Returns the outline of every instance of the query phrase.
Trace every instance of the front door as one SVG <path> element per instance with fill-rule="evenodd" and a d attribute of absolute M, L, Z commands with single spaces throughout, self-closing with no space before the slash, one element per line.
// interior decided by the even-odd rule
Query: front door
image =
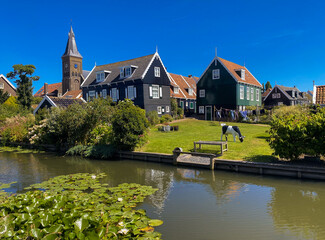
<path fill-rule="evenodd" d="M 212 121 L 212 106 L 206 106 L 205 109 L 205 120 Z"/>

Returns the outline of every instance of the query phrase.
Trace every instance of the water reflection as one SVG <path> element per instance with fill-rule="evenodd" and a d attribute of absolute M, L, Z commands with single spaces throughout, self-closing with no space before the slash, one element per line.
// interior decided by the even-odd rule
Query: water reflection
<path fill-rule="evenodd" d="M 9 191 L 14 192 L 21 192 L 26 187 L 34 183 L 43 181 L 55 176 L 81 172 L 97 173 L 104 172 L 108 175 L 102 180 L 112 186 L 127 182 L 133 182 L 158 188 L 157 192 L 149 197 L 142 206 L 150 213 L 153 218 L 161 218 L 166 223 L 159 229 L 165 239 L 216 239 L 215 235 L 222 239 L 321 239 L 325 232 L 322 220 L 325 218 L 325 194 L 324 183 L 275 178 L 196 169 L 190 169 L 159 164 L 133 161 L 91 161 L 80 158 L 58 156 L 51 154 L 26 154 L 1 152 L 0 157 L 0 181 L 5 183 L 17 181 Z"/>

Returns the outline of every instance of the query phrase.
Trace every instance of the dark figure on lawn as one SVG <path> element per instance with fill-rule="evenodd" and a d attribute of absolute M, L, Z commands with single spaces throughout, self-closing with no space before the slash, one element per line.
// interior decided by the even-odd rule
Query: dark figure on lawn
<path fill-rule="evenodd" d="M 244 135 L 243 137 L 238 127 L 236 126 L 228 126 L 224 124 L 222 124 L 222 129 L 221 140 L 222 142 L 223 135 L 226 135 L 226 139 L 228 142 L 227 136 L 229 135 L 227 134 L 232 134 L 234 139 L 234 142 L 236 142 L 236 137 L 237 135 L 239 139 L 242 143 L 245 137 Z"/>

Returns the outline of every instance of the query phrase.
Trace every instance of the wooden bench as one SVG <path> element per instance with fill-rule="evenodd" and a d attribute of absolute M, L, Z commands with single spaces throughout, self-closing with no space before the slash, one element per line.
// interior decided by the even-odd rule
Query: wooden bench
<path fill-rule="evenodd" d="M 194 151 L 196 151 L 197 147 L 196 145 L 199 145 L 199 149 L 201 149 L 201 145 L 219 145 L 221 148 L 221 154 L 222 156 L 223 152 L 228 150 L 228 145 L 227 141 L 198 141 L 194 142 Z"/>

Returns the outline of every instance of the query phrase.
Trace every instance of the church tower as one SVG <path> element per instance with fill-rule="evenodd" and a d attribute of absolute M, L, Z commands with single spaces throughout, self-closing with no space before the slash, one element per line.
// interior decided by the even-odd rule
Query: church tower
<path fill-rule="evenodd" d="M 67 91 L 80 90 L 80 86 L 82 82 L 83 78 L 82 77 L 82 61 L 83 57 L 81 55 L 78 51 L 73 30 L 71 25 L 71 28 L 69 34 L 68 43 L 67 41 L 66 49 L 62 57 L 62 71 L 63 75 L 62 84 L 62 95 L 64 95 Z"/>

